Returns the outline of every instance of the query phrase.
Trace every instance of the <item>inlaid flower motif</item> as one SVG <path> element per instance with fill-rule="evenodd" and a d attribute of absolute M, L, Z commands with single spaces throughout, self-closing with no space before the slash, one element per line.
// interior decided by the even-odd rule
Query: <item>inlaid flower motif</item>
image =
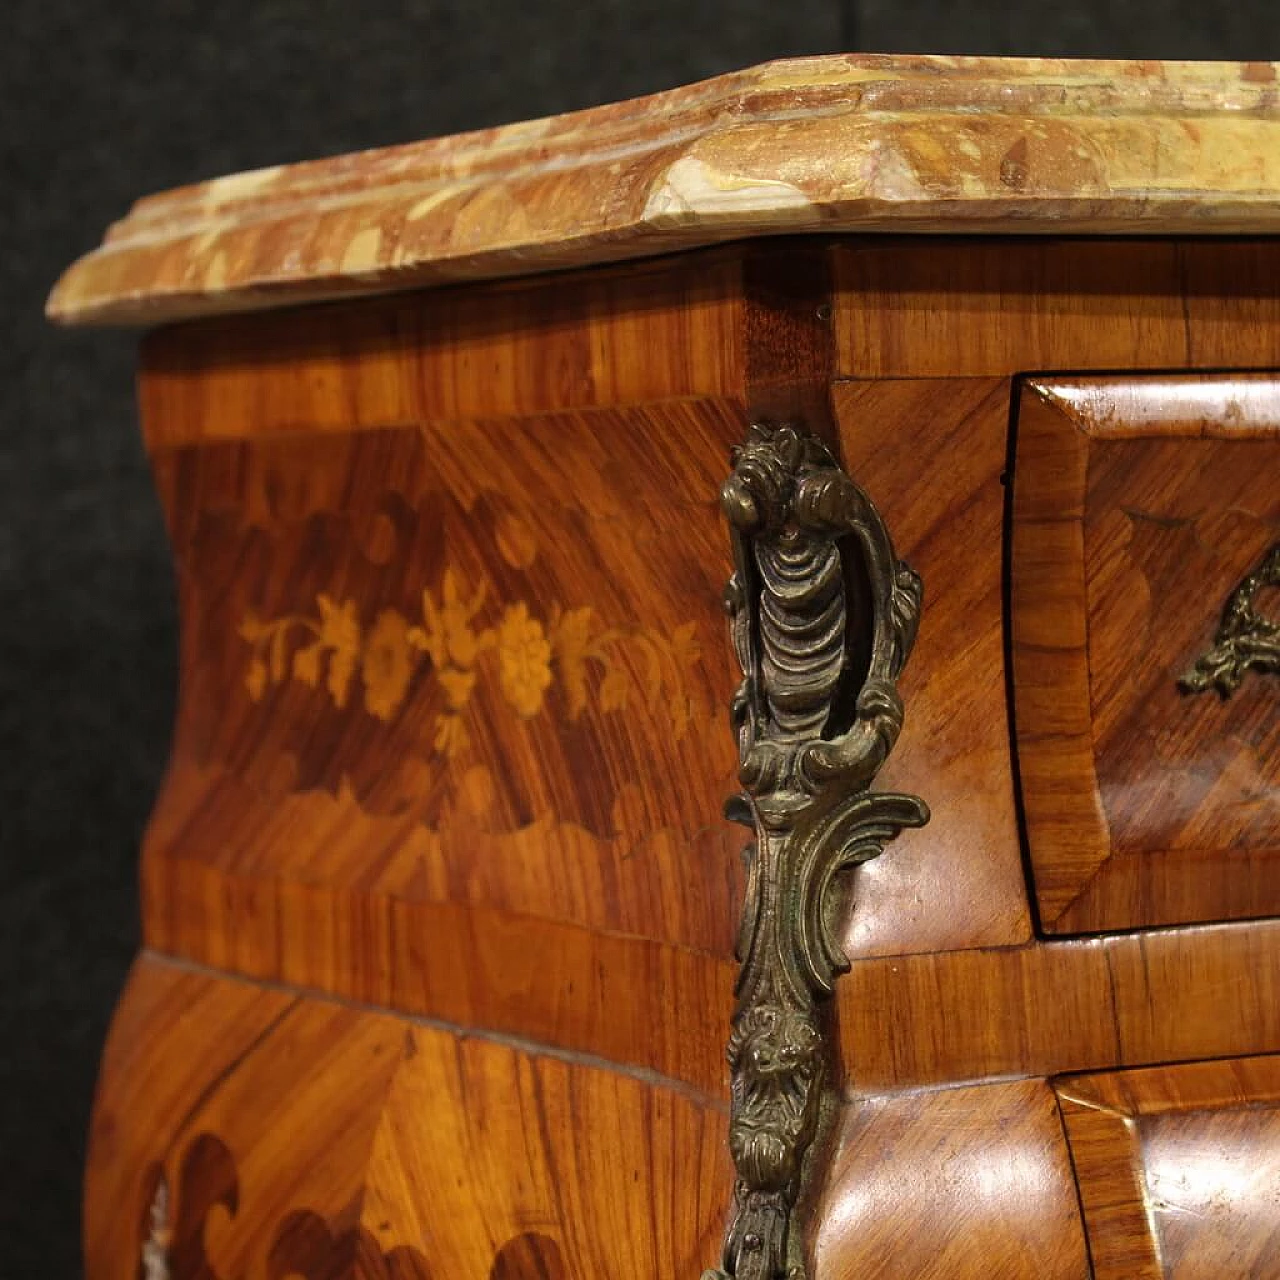
<path fill-rule="evenodd" d="M 484 582 L 471 589 L 452 568 L 444 572 L 437 594 L 424 589 L 420 623 L 413 622 L 396 609 L 384 607 L 367 629 L 362 624 L 357 601 L 318 594 L 314 614 L 285 614 L 266 620 L 252 610 L 245 614 L 237 631 L 250 650 L 243 681 L 251 701 L 261 701 L 268 689 L 292 681 L 312 690 L 323 690 L 338 709 L 346 706 L 359 673 L 365 712 L 389 722 L 404 702 L 416 672 L 428 660 L 423 684 L 438 686 L 439 710 L 429 728 L 433 752 L 450 760 L 462 756 L 472 746 L 468 714 L 477 686 L 496 677 L 507 704 L 521 717 L 529 720 L 544 710 L 549 689 L 557 687 L 560 713 L 577 722 L 593 705 L 597 713 L 616 713 L 638 704 L 667 710 L 677 740 L 703 711 L 686 679 L 700 657 L 695 625 L 687 623 L 665 634 L 650 628 L 603 628 L 590 605 L 565 609 L 552 603 L 545 625 L 520 599 L 508 604 L 496 626 L 477 625 L 488 596 Z"/>
<path fill-rule="evenodd" d="M 349 599 L 336 604 L 327 594 L 322 593 L 316 597 L 319 616 L 318 645 L 329 651 L 327 687 L 337 707 L 344 706 L 360 654 L 362 634 L 355 601 Z"/>
<path fill-rule="evenodd" d="M 499 626 L 497 634 L 501 686 L 508 701 L 518 714 L 530 719 L 541 710 L 545 693 L 551 682 L 551 647 L 541 622 L 530 616 L 526 603 L 520 602 L 509 606 Z"/>
<path fill-rule="evenodd" d="M 599 688 L 599 697 L 601 710 L 607 712 L 623 711 L 627 709 L 631 688 L 630 679 L 627 670 L 620 662 L 609 667 L 601 681 Z"/>
<path fill-rule="evenodd" d="M 492 631 L 476 631 L 471 624 L 483 605 L 487 592 L 483 581 L 468 597 L 464 592 L 457 576 L 452 569 L 446 569 L 443 580 L 440 603 L 436 602 L 430 590 L 424 590 L 422 596 L 423 626 L 412 628 L 409 634 L 410 642 L 416 647 L 428 653 L 438 671 L 450 665 L 464 670 L 473 666 L 479 653 L 493 645 Z"/>
<path fill-rule="evenodd" d="M 576 720 L 586 708 L 588 701 L 588 658 L 600 656 L 593 644 L 592 634 L 594 622 L 593 611 L 589 605 L 566 611 L 553 613 L 549 630 L 556 667 L 562 682 L 569 716 Z"/>
<path fill-rule="evenodd" d="M 408 637 L 409 627 L 404 617 L 395 610 L 387 609 L 379 613 L 368 636 L 361 663 L 361 674 L 364 687 L 364 704 L 367 711 L 382 720 L 389 720 L 404 699 L 414 670 Z"/>
<path fill-rule="evenodd" d="M 361 629 L 355 601 L 350 599 L 336 603 L 325 592 L 317 595 L 317 605 L 319 616 L 319 639 L 325 647 L 344 653 L 358 653 L 361 642 Z"/>
<path fill-rule="evenodd" d="M 470 699 L 477 679 L 475 670 L 463 671 L 447 667 L 437 673 L 449 710 L 436 718 L 433 740 L 435 752 L 451 759 L 463 753 L 470 744 L 470 736 L 462 713 Z"/>

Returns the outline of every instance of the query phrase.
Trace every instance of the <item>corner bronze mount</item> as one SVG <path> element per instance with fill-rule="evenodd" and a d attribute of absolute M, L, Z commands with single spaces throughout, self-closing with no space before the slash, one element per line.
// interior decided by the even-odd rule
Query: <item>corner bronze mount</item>
<path fill-rule="evenodd" d="M 917 797 L 868 790 L 902 729 L 903 706 L 895 685 L 917 632 L 922 590 L 920 578 L 896 558 L 885 524 L 871 502 L 817 438 L 794 427 L 759 425 L 733 455 L 733 472 L 722 488 L 721 504 L 730 526 L 735 568 L 726 593 L 732 640 L 744 676 L 731 705 L 744 792 L 729 802 L 726 815 L 754 829 L 755 841 L 747 850 L 747 884 L 737 948 L 741 966 L 727 1054 L 731 1072 L 730 1146 L 736 1169 L 735 1199 L 720 1270 L 706 1271 L 702 1280 L 803 1280 L 803 1243 L 791 1226 L 808 1152 L 818 1133 L 828 1055 L 819 1009 L 848 965 L 831 925 L 837 873 L 874 858 L 901 829 L 926 823 L 928 807 Z"/>
<path fill-rule="evenodd" d="M 1257 608 L 1257 597 L 1264 588 L 1280 587 L 1280 541 L 1271 546 L 1255 569 L 1243 578 L 1226 600 L 1213 644 L 1178 683 L 1183 692 L 1202 692 L 1214 688 L 1224 699 L 1235 693 L 1250 670 L 1262 674 L 1280 674 L 1280 622 L 1267 617 Z"/>

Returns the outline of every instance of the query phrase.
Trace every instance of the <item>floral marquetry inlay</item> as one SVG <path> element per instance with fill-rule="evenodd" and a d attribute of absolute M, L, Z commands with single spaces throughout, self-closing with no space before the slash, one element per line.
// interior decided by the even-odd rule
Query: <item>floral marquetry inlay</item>
<path fill-rule="evenodd" d="M 424 589 L 418 618 L 388 607 L 363 620 L 356 601 L 317 594 L 314 611 L 265 618 L 252 611 L 243 616 L 238 633 L 249 648 L 243 681 L 253 701 L 261 701 L 271 687 L 295 681 L 322 692 L 338 709 L 358 703 L 366 714 L 390 722 L 403 707 L 412 685 L 421 678 L 438 682 L 445 708 L 436 715 L 431 737 L 436 752 L 454 758 L 471 745 L 465 716 L 478 682 L 492 680 L 515 715 L 529 720 L 541 714 L 553 689 L 559 691 L 567 717 L 575 721 L 593 702 L 601 712 L 623 711 L 635 697 L 669 712 L 675 737 L 683 738 L 694 714 L 686 676 L 700 656 L 693 622 L 665 634 L 649 628 L 621 628 L 602 625 L 591 606 L 552 606 L 542 618 L 526 600 L 492 603 L 486 582 L 469 585 L 447 568 L 437 590 Z"/>
<path fill-rule="evenodd" d="M 721 531 L 710 478 L 652 463 L 662 440 L 685 450 L 698 422 L 681 407 L 510 424 L 450 422 L 447 427 L 316 435 L 300 454 L 292 438 L 166 453 L 157 466 L 173 523 L 183 613 L 181 697 L 165 803 L 150 830 L 149 863 L 157 875 L 226 857 L 244 883 L 305 881 L 320 891 L 380 896 L 388 901 L 481 906 L 700 945 L 732 948 L 732 893 L 740 875 L 737 840 L 708 820 L 736 772 L 718 693 L 731 679 L 718 580 Z M 560 470 L 581 447 L 597 450 L 595 479 L 570 488 Z M 688 879 L 691 863 L 717 877 L 717 894 Z M 719 437 L 704 444 L 720 463 Z M 667 886 L 682 885 L 676 907 Z"/>

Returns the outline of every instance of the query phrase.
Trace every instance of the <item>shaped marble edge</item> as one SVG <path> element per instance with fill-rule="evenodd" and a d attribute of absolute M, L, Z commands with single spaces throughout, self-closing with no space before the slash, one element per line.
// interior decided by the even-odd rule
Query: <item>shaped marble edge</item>
<path fill-rule="evenodd" d="M 48 301 L 48 315 L 58 323 L 142 326 L 201 316 L 624 260 L 755 236 L 823 232 L 1090 234 L 1280 233 L 1280 97 L 1276 64 L 840 55 L 779 61 L 632 101 L 424 142 L 235 175 L 145 198 L 61 278 Z"/>

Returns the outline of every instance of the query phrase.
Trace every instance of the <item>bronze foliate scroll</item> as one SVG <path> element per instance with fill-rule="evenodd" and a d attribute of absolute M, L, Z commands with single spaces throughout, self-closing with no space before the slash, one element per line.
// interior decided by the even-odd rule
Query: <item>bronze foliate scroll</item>
<path fill-rule="evenodd" d="M 1280 542 L 1270 548 L 1261 561 L 1232 591 L 1225 604 L 1213 643 L 1179 682 L 1184 692 L 1202 692 L 1213 688 L 1225 699 L 1235 692 L 1250 671 L 1262 674 L 1280 674 L 1280 622 L 1265 615 L 1259 606 L 1258 597 L 1264 589 L 1280 587 Z"/>
<path fill-rule="evenodd" d="M 791 1224 L 806 1156 L 818 1132 L 826 1074 L 826 1047 L 820 1008 L 847 964 L 832 930 L 833 884 L 838 873 L 877 856 L 902 828 L 923 826 L 929 811 L 919 798 L 868 789 L 897 740 L 904 714 L 895 681 L 912 647 L 921 606 L 922 582 L 895 554 L 887 530 L 873 504 L 818 439 L 793 426 L 754 426 L 735 456 L 720 499 L 731 530 L 735 567 L 726 595 L 733 642 L 744 676 L 731 705 L 744 791 L 728 805 L 728 814 L 754 829 L 738 944 L 740 968 L 728 1055 L 732 1079 L 730 1143 L 736 1170 L 735 1200 L 720 1269 L 706 1272 L 703 1280 L 793 1280 L 804 1275 L 802 1242 Z"/>

